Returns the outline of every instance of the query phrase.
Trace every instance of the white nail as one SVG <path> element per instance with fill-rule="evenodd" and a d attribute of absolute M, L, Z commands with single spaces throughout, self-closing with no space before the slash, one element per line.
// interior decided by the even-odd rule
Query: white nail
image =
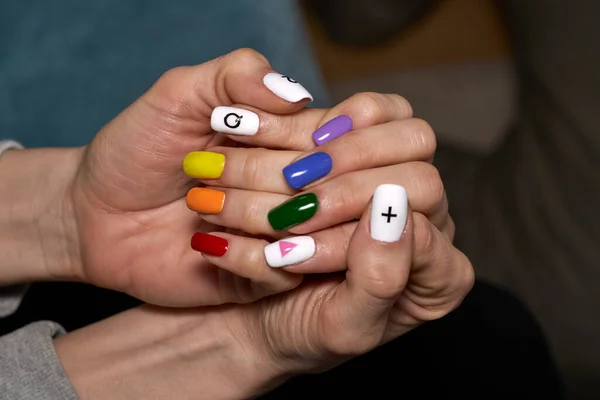
<path fill-rule="evenodd" d="M 393 242 L 398 241 L 401 237 L 405 227 L 407 218 L 407 197 L 405 189 L 401 186 L 392 184 L 384 184 L 377 187 L 374 193 L 372 204 L 370 227 L 371 237 L 376 240 L 386 242 Z"/>
<path fill-rule="evenodd" d="M 237 135 L 244 135 L 248 136 L 256 134 L 259 128 L 259 119 L 258 115 L 248 110 L 238 108 L 219 106 L 214 109 L 211 115 L 211 126 L 213 130 L 218 132 Z"/>
<path fill-rule="evenodd" d="M 314 255 L 316 246 L 313 238 L 309 236 L 299 236 L 295 237 L 290 237 L 270 244 L 264 247 L 264 251 L 265 257 L 269 266 L 276 268 L 297 264 L 307 260 Z"/>
<path fill-rule="evenodd" d="M 268 74 L 263 78 L 263 82 L 269 90 L 284 100 L 294 103 L 298 102 L 304 99 L 314 100 L 312 96 L 302 85 L 292 78 L 281 74 L 272 72 Z"/>

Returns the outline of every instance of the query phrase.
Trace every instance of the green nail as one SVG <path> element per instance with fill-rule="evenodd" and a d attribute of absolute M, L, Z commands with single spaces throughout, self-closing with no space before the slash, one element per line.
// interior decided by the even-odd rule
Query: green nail
<path fill-rule="evenodd" d="M 275 231 L 280 231 L 285 230 L 302 223 L 308 220 L 314 216 L 318 209 L 318 200 L 315 194 L 311 193 L 307 193 L 293 198 L 273 209 L 269 212 L 268 217 L 269 222 Z"/>

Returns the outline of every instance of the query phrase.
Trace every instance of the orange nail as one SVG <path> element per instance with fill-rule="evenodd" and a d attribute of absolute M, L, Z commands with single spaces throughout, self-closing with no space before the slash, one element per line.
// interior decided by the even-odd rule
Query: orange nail
<path fill-rule="evenodd" d="M 216 214 L 220 213 L 223 207 L 225 199 L 225 193 L 221 191 L 207 188 L 192 188 L 188 193 L 186 197 L 186 205 L 192 210 L 202 214 Z"/>

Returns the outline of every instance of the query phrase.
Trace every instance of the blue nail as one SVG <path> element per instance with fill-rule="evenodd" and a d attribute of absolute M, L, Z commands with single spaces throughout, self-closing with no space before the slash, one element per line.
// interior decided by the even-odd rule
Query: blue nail
<path fill-rule="evenodd" d="M 332 158 L 327 153 L 321 152 L 317 152 L 294 162 L 283 169 L 284 176 L 290 186 L 295 189 L 299 189 L 327 175 L 332 170 Z"/>

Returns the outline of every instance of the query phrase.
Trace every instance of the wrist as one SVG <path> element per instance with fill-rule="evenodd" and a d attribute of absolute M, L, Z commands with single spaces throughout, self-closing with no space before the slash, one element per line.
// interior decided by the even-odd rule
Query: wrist
<path fill-rule="evenodd" d="M 77 265 L 80 259 L 76 225 L 70 198 L 70 186 L 76 173 L 81 155 L 81 149 L 76 148 L 62 149 L 9 150 L 0 159 L 0 183 L 5 190 L 0 191 L 0 257 L 3 261 L 0 267 L 0 286 L 47 280 L 76 280 Z"/>
<path fill-rule="evenodd" d="M 280 373 L 255 343 L 251 343 L 235 307 L 210 307 L 195 309 L 178 309 L 143 306 L 122 313 L 59 338 L 55 342 L 56 351 L 67 374 L 80 397 L 97 399 L 166 398 L 246 399 L 258 396 L 282 382 Z"/>

